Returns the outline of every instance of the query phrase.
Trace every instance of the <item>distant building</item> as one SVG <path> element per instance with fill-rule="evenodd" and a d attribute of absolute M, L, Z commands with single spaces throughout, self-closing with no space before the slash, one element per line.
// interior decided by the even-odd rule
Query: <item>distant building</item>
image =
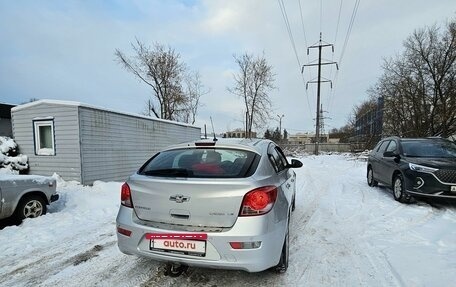
<path fill-rule="evenodd" d="M 245 131 L 237 130 L 235 131 L 230 131 L 225 133 L 224 136 L 226 138 L 246 138 L 246 134 Z M 251 138 L 255 138 L 257 137 L 257 133 L 255 132 L 251 132 Z"/>
<path fill-rule="evenodd" d="M 340 143 L 340 138 L 329 138 L 328 143 L 336 144 Z"/>
<path fill-rule="evenodd" d="M 298 134 L 288 136 L 288 143 L 291 144 L 297 144 L 297 145 L 301 144 L 305 144 L 316 143 L 315 138 L 316 138 L 315 134 L 309 133 L 296 133 Z M 322 143 L 326 143 L 330 142 L 329 135 L 330 134 L 322 134 L 321 133 L 319 142 Z"/>
<path fill-rule="evenodd" d="M 11 109 L 15 106 L 8 104 L 0 103 L 0 136 L 12 137 L 12 132 L 11 113 Z"/>
<path fill-rule="evenodd" d="M 384 101 L 383 97 L 379 97 L 376 104 L 371 109 L 356 117 L 355 130 L 355 141 L 362 142 L 367 142 L 371 141 L 376 142 L 381 138 L 383 129 L 383 115 Z"/>

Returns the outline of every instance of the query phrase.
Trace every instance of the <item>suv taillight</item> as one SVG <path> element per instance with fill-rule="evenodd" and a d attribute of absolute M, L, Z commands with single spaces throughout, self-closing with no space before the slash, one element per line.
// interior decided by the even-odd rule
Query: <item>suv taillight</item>
<path fill-rule="evenodd" d="M 129 185 L 126 183 L 124 183 L 121 188 L 121 204 L 124 206 L 132 208 L 133 206 L 131 198 L 131 191 Z"/>
<path fill-rule="evenodd" d="M 277 196 L 277 187 L 273 186 L 264 186 L 250 191 L 244 196 L 240 211 L 239 216 L 253 216 L 265 214 L 269 212 L 272 208 L 276 200 Z"/>

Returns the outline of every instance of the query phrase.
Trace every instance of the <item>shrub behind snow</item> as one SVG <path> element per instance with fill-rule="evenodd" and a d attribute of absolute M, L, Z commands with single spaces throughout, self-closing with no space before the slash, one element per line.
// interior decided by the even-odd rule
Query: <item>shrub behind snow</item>
<path fill-rule="evenodd" d="M 26 155 L 17 154 L 17 145 L 13 139 L 6 137 L 0 136 L 0 169 L 3 169 L 2 172 L 19 171 L 26 171 L 28 168 L 28 159 Z"/>

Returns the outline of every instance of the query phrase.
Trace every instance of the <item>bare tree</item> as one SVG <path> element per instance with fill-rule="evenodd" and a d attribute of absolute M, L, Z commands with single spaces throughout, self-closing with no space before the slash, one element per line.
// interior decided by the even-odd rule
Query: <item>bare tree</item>
<path fill-rule="evenodd" d="M 200 101 L 200 97 L 211 92 L 207 89 L 205 89 L 202 83 L 200 74 L 197 71 L 192 73 L 188 73 L 185 80 L 185 86 L 186 102 L 184 106 L 184 110 L 182 111 L 183 117 L 183 121 L 189 123 L 194 124 L 195 122 L 199 107 L 204 106 Z"/>
<path fill-rule="evenodd" d="M 258 57 L 246 53 L 240 56 L 234 55 L 234 58 L 239 68 L 239 72 L 234 75 L 234 86 L 227 90 L 243 99 L 246 111 L 246 137 L 250 137 L 252 133 L 252 126 L 258 127 L 265 124 L 271 117 L 271 106 L 272 104 L 268 94 L 271 90 L 275 88 L 273 84 L 275 76 L 272 71 L 272 67 L 267 62 L 264 56 Z"/>
<path fill-rule="evenodd" d="M 416 136 L 441 136 L 446 137 L 456 132 L 456 21 L 453 20 L 446 25 L 443 31 L 435 26 L 417 30 L 404 41 L 405 52 L 393 58 L 385 60 L 383 66 L 383 74 L 377 83 L 369 92 L 373 96 L 377 97 L 381 96 L 385 98 L 384 121 L 385 133 L 411 137 Z"/>
<path fill-rule="evenodd" d="M 199 99 L 203 91 L 203 86 L 197 73 L 188 72 L 187 66 L 180 59 L 180 55 L 171 48 L 157 43 L 156 42 L 152 48 L 148 47 L 136 38 L 136 42 L 131 44 L 133 50 L 135 54 L 133 57 L 127 57 L 121 50 L 116 49 L 115 55 L 119 62 L 127 70 L 131 72 L 140 80 L 152 88 L 153 92 L 152 100 L 148 100 L 146 104 L 146 114 L 150 114 L 151 110 L 157 118 L 172 120 L 177 120 L 194 123 L 197 113 L 198 107 L 200 106 Z"/>

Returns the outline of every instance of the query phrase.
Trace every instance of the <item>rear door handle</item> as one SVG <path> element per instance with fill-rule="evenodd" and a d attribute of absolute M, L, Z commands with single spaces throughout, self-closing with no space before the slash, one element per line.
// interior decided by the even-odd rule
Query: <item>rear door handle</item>
<path fill-rule="evenodd" d="M 174 218 L 179 219 L 188 220 L 190 217 L 190 212 L 186 210 L 175 209 L 171 209 L 173 210 L 170 210 L 170 216 Z"/>
<path fill-rule="evenodd" d="M 172 217 L 179 219 L 189 219 L 189 215 L 177 214 L 171 214 Z"/>

